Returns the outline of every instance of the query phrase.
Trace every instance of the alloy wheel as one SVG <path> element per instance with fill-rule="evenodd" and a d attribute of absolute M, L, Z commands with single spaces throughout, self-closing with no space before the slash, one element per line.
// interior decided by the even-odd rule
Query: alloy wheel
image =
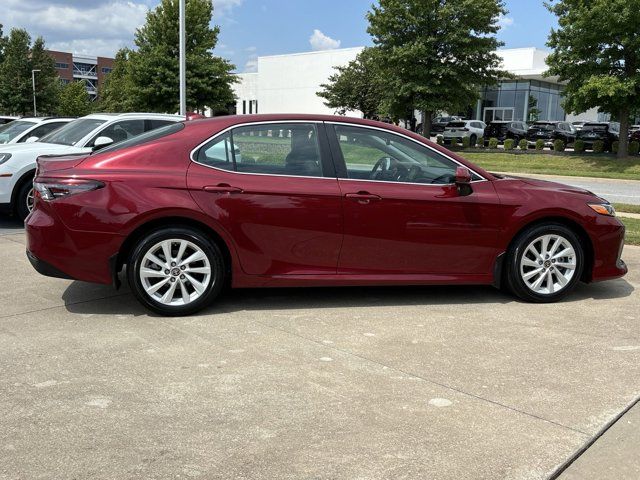
<path fill-rule="evenodd" d="M 570 241 L 558 234 L 547 234 L 536 238 L 527 245 L 520 260 L 520 275 L 525 284 L 531 291 L 541 295 L 551 295 L 562 291 L 571 282 L 577 267 L 576 253 Z"/>
<path fill-rule="evenodd" d="M 209 259 L 202 249 L 192 242 L 182 239 L 168 239 L 157 243 L 147 250 L 140 265 L 139 276 L 143 289 L 150 298 L 164 305 L 173 306 L 184 306 L 192 303 L 201 297 L 206 291 L 212 279 L 212 269 Z"/>
<path fill-rule="evenodd" d="M 26 205 L 28 212 L 32 212 L 33 211 L 34 203 L 34 190 L 32 187 L 28 192 L 26 198 Z"/>

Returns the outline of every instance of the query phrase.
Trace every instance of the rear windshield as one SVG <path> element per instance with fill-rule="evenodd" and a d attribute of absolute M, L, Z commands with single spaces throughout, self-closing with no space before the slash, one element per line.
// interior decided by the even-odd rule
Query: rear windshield
<path fill-rule="evenodd" d="M 543 130 L 554 130 L 555 126 L 554 124 L 542 123 L 538 123 L 536 122 L 532 124 L 531 128 L 533 128 Z"/>
<path fill-rule="evenodd" d="M 10 141 L 28 129 L 34 126 L 36 122 L 25 121 L 21 120 L 17 120 L 10 123 L 5 124 L 0 127 L 0 144 L 6 143 Z"/>
<path fill-rule="evenodd" d="M 584 124 L 582 130 L 589 131 L 606 131 L 608 128 L 608 124 L 585 123 L 587 124 Z"/>
<path fill-rule="evenodd" d="M 112 152 L 150 142 L 169 135 L 179 132 L 185 127 L 183 121 L 178 123 L 173 123 L 164 127 L 158 128 L 136 136 L 128 140 L 123 141 L 99 150 L 96 153 Z"/>
<path fill-rule="evenodd" d="M 39 139 L 39 142 L 46 143 L 50 143 L 70 146 L 74 146 L 82 139 L 101 125 L 106 122 L 106 120 L 91 118 L 82 118 L 70 122 L 58 129 L 46 135 Z"/>
<path fill-rule="evenodd" d="M 454 127 L 459 128 L 464 127 L 466 126 L 465 122 L 464 122 L 452 121 L 454 122 L 449 122 L 447 125 L 447 127 Z"/>

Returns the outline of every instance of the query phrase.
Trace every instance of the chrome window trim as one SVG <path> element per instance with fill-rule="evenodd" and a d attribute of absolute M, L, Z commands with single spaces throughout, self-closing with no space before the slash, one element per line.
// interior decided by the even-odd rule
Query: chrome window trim
<path fill-rule="evenodd" d="M 207 168 L 231 174 L 248 175 L 254 175 L 274 177 L 301 178 L 322 179 L 336 181 L 338 177 L 312 176 L 263 173 L 241 172 L 231 170 L 227 170 L 209 165 L 199 162 L 195 159 L 195 155 L 198 150 L 206 144 L 233 129 L 248 126 L 262 125 L 306 123 L 316 125 L 324 122 L 312 120 L 286 120 L 274 121 L 270 120 L 268 121 L 259 121 L 243 123 L 239 123 L 228 127 L 218 132 L 199 144 L 191 150 L 189 158 L 192 162 Z"/>
<path fill-rule="evenodd" d="M 207 168 L 231 174 L 248 175 L 254 175 L 278 177 L 297 178 L 307 178 L 333 180 L 343 180 L 367 182 L 389 183 L 407 185 L 417 185 L 435 187 L 440 187 L 448 185 L 454 185 L 454 183 L 442 184 L 428 184 L 365 179 L 354 179 L 335 177 L 325 177 L 279 174 L 261 173 L 241 172 L 223 169 L 199 162 L 195 159 L 195 155 L 198 150 L 206 144 L 233 129 L 247 126 L 281 124 L 307 123 L 314 124 L 321 123 L 335 125 L 343 125 L 380 131 L 396 135 L 411 141 L 436 153 L 458 165 L 467 168 L 481 179 L 475 180 L 470 183 L 477 183 L 489 180 L 474 170 L 443 153 L 406 135 L 393 131 L 384 128 L 348 122 L 315 120 L 266 120 L 234 124 L 216 133 L 199 144 L 190 151 L 189 157 L 192 162 Z"/>
<path fill-rule="evenodd" d="M 458 165 L 469 169 L 474 174 L 481 178 L 479 180 L 475 180 L 470 183 L 476 183 L 484 181 L 488 181 L 485 177 L 474 170 L 463 164 L 451 157 L 430 146 L 416 140 L 406 135 L 393 131 L 384 128 L 366 125 L 356 124 L 347 122 L 327 121 L 327 124 L 351 126 L 355 127 L 380 131 L 392 134 L 407 139 L 440 155 Z M 410 184 L 432 186 L 452 185 L 455 183 L 443 184 L 424 184 L 408 182 L 398 182 L 363 179 L 352 179 L 346 178 L 346 180 L 367 181 L 406 184 Z"/>

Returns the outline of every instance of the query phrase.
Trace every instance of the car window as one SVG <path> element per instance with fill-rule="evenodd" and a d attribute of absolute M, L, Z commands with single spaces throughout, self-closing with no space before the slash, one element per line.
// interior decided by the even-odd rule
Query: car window
<path fill-rule="evenodd" d="M 335 129 L 341 151 L 346 165 L 347 177 L 351 179 L 365 179 L 377 181 L 389 181 L 409 183 L 436 184 L 446 184 L 453 183 L 455 179 L 455 172 L 458 164 L 450 160 L 439 153 L 398 135 L 382 131 L 359 127 L 336 125 Z M 480 179 L 476 176 L 474 180 Z"/>
<path fill-rule="evenodd" d="M 35 128 L 17 142 L 20 143 L 24 143 L 27 139 L 31 137 L 35 137 L 40 138 L 59 128 L 68 122 L 52 122 L 39 126 Z"/>
<path fill-rule="evenodd" d="M 322 167 L 317 138 L 317 130 L 314 124 L 299 123 L 272 124 L 238 127 L 204 145 L 199 151 L 197 157 L 199 163 L 223 169 L 245 173 L 251 173 L 319 177 L 323 176 Z"/>
<path fill-rule="evenodd" d="M 7 124 L 3 125 L 0 129 L 0 144 L 7 143 L 16 137 L 35 125 L 35 122 L 17 120 Z"/>
<path fill-rule="evenodd" d="M 68 123 L 60 128 L 40 138 L 39 142 L 66 145 L 71 146 L 75 145 L 87 135 L 106 122 L 106 120 L 93 118 L 82 118 Z"/>
<path fill-rule="evenodd" d="M 112 139 L 114 144 L 116 143 L 130 139 L 143 133 L 144 131 L 144 124 L 145 120 L 141 119 L 133 119 L 113 123 L 107 126 L 95 135 L 86 146 L 89 147 L 93 147 L 96 139 L 103 136 Z"/>
<path fill-rule="evenodd" d="M 170 123 L 169 125 L 149 131 L 125 141 L 112 145 L 110 145 L 105 148 L 99 150 L 98 152 L 101 153 L 111 152 L 143 144 L 155 140 L 171 135 L 184 129 L 184 123 L 179 122 L 177 123 Z"/>
<path fill-rule="evenodd" d="M 150 119 L 152 120 L 147 120 L 147 126 L 146 131 L 149 131 L 175 123 L 174 121 L 157 119 Z"/>

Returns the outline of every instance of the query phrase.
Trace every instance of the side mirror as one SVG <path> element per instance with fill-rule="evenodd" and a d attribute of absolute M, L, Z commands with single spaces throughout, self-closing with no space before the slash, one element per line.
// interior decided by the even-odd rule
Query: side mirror
<path fill-rule="evenodd" d="M 464 196 L 470 195 L 472 193 L 471 182 L 472 178 L 470 170 L 466 167 L 462 166 L 457 166 L 455 174 L 455 183 L 458 189 L 459 195 Z"/>
<path fill-rule="evenodd" d="M 25 143 L 33 143 L 37 141 L 38 141 L 39 137 L 33 136 L 29 137 L 25 140 Z"/>
<path fill-rule="evenodd" d="M 98 150 L 104 147 L 113 143 L 113 139 L 109 137 L 105 136 L 99 136 L 94 142 L 93 151 Z"/>

